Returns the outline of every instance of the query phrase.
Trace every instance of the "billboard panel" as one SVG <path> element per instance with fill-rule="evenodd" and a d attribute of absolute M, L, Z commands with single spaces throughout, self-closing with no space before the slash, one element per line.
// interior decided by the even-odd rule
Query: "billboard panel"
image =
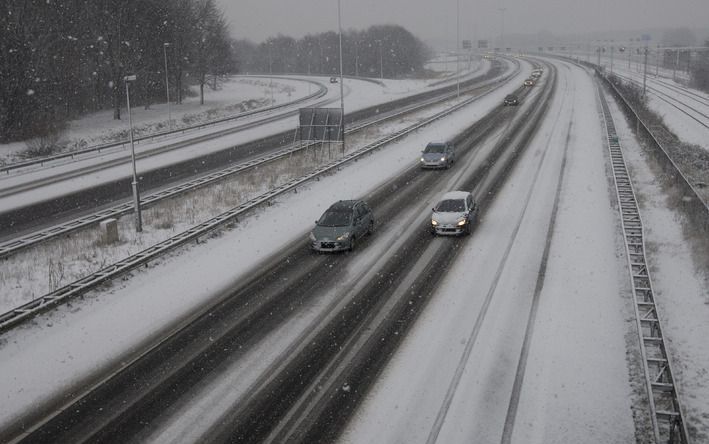
<path fill-rule="evenodd" d="M 301 140 L 336 141 L 342 141 L 343 137 L 341 124 L 342 114 L 340 108 L 301 108 L 299 111 L 299 131 Z"/>

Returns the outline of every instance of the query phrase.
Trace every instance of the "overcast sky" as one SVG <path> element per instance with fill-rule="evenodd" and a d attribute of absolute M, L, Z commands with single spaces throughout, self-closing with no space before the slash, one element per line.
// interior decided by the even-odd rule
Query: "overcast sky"
<path fill-rule="evenodd" d="M 697 38 L 704 38 L 709 32 L 709 0 L 460 0 L 460 39 L 497 39 L 501 34 L 503 12 L 499 10 L 504 7 L 504 33 L 536 33 L 543 29 L 557 34 L 616 31 L 663 27 L 686 27 L 704 29 Z M 221 5 L 235 38 L 246 38 L 258 42 L 279 33 L 299 38 L 305 34 L 337 29 L 337 0 L 217 0 Z M 425 41 L 440 45 L 442 41 L 450 41 L 454 46 L 456 29 L 456 0 L 341 0 L 343 29 L 363 29 L 376 24 L 397 24 L 403 26 Z"/>

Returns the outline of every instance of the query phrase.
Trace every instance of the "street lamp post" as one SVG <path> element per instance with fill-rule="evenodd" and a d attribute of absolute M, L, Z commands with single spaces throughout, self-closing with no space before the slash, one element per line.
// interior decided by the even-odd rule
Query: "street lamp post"
<path fill-rule="evenodd" d="M 459 69 L 460 61 L 460 51 L 459 47 L 460 41 L 460 30 L 459 32 L 460 24 L 460 0 L 457 0 L 456 6 L 457 10 L 456 11 L 456 74 L 457 96 L 458 99 L 460 95 L 460 67 Z"/>
<path fill-rule="evenodd" d="M 502 7 L 498 8 L 498 9 L 501 13 L 501 53 L 505 53 L 504 31 L 504 15 L 506 8 Z"/>
<path fill-rule="evenodd" d="M 167 42 L 163 43 L 164 54 L 165 76 L 166 98 L 167 102 L 168 116 L 168 120 L 169 128 L 172 129 L 171 109 L 170 107 L 169 84 L 168 70 L 166 50 L 171 44 Z"/>
<path fill-rule="evenodd" d="M 340 134 L 342 142 L 342 151 L 344 157 L 345 149 L 345 129 L 344 116 L 345 118 L 344 109 L 344 93 L 343 70 L 343 62 L 342 39 L 341 12 L 340 0 L 338 0 L 338 19 L 339 41 L 339 57 L 340 79 L 340 99 L 341 111 Z"/>
<path fill-rule="evenodd" d="M 136 162 L 134 145 L 132 121 L 129 87 L 130 83 L 136 80 L 136 75 L 130 75 L 123 78 L 125 84 L 127 101 L 127 107 L 129 119 L 131 155 L 133 180 L 132 181 L 132 186 L 134 202 L 135 224 L 136 232 L 142 232 L 142 221 L 140 205 L 140 201 L 136 168 Z"/>
<path fill-rule="evenodd" d="M 354 49 L 355 47 L 355 77 L 359 77 L 359 73 L 358 68 L 359 64 L 358 57 L 358 41 L 355 40 L 354 45 L 355 43 Z"/>
<path fill-rule="evenodd" d="M 269 88 L 271 97 L 271 101 L 270 102 L 272 107 L 274 101 L 273 96 L 272 74 L 272 58 L 271 53 L 272 43 L 270 40 L 268 43 L 268 47 L 269 69 Z"/>
<path fill-rule="evenodd" d="M 380 80 L 383 80 L 383 64 L 382 45 L 382 40 L 377 40 L 377 41 L 379 45 L 379 49 L 380 67 Z"/>
<path fill-rule="evenodd" d="M 644 49 L 644 61 L 643 82 L 643 91 L 642 95 L 644 99 L 646 95 L 646 89 L 647 69 L 647 63 L 648 49 L 647 44 Z"/>

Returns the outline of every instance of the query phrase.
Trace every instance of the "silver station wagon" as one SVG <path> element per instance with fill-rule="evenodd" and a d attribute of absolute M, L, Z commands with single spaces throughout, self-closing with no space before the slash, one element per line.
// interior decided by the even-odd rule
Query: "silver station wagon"
<path fill-rule="evenodd" d="M 316 223 L 315 228 L 310 232 L 311 249 L 320 252 L 333 251 L 354 250 L 358 240 L 374 231 L 374 220 L 372 212 L 368 205 L 363 200 L 341 200 L 330 206 Z"/>
<path fill-rule="evenodd" d="M 421 168 L 450 168 L 455 161 L 455 150 L 454 145 L 450 142 L 429 142 L 421 154 L 420 163 Z"/>

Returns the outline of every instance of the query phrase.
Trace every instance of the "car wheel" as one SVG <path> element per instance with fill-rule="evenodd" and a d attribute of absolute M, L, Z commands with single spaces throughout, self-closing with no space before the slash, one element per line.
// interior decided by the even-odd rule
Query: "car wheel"
<path fill-rule="evenodd" d="M 464 234 L 467 236 L 471 234 L 471 222 L 469 219 L 465 226 Z"/>
<path fill-rule="evenodd" d="M 353 236 L 350 241 L 349 250 L 351 252 L 355 251 L 356 245 L 356 238 Z"/>
<path fill-rule="evenodd" d="M 374 222 L 375 221 L 371 220 L 368 226 L 367 233 L 367 234 L 371 235 L 373 233 L 374 229 Z"/>

